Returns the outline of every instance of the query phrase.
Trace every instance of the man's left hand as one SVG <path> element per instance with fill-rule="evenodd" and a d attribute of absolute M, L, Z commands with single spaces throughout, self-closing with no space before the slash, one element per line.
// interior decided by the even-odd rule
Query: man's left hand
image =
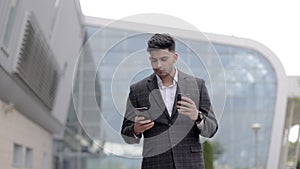
<path fill-rule="evenodd" d="M 198 115 L 198 110 L 194 102 L 194 101 L 187 97 L 185 97 L 183 96 L 181 101 L 180 102 L 179 100 L 177 105 L 178 111 L 179 113 L 187 116 L 191 119 L 195 121 L 196 119 L 197 121 Z"/>

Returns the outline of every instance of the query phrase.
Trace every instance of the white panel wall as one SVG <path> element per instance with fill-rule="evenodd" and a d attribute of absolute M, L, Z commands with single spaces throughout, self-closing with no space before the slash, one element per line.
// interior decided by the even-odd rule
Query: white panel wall
<path fill-rule="evenodd" d="M 29 119 L 21 113 L 14 109 L 6 110 L 7 104 L 0 101 L 0 169 L 13 169 L 18 168 L 22 169 L 25 168 L 25 162 L 26 156 L 25 152 L 26 148 L 30 148 L 33 152 L 32 169 L 40 169 L 44 168 L 43 159 L 43 154 L 47 154 L 46 161 L 46 168 L 51 169 L 52 167 L 52 135 L 48 132 L 39 126 L 35 124 Z M 13 164 L 13 154 L 14 144 L 22 145 L 22 163 L 18 167 Z"/>
<path fill-rule="evenodd" d="M 77 7 L 76 0 L 69 0 L 65 1 L 61 0 L 60 2 L 60 6 L 58 10 L 58 15 L 53 32 L 51 41 L 51 45 L 52 45 L 57 57 L 58 57 L 59 63 L 62 69 L 62 77 L 59 86 L 54 109 L 53 110 L 53 114 L 60 122 L 64 124 L 66 120 L 69 104 L 71 97 L 72 82 L 73 72 L 75 64 L 80 52 L 81 47 L 83 43 L 84 33 L 81 24 L 81 16 Z"/>
<path fill-rule="evenodd" d="M 79 54 L 83 41 L 83 32 L 81 22 L 81 14 L 76 0 L 48 0 L 44 1 L 28 0 L 1 0 L 0 5 L 0 24 L 5 25 L 7 21 L 9 13 L 9 6 L 11 1 L 15 1 L 17 4 L 15 16 L 11 32 L 10 42 L 7 48 L 2 44 L 5 29 L 2 25 L 0 28 L 0 46 L 3 51 L 0 50 L 0 64 L 8 74 L 11 72 L 12 65 L 17 54 L 17 49 L 22 37 L 22 25 L 25 18 L 25 12 L 32 11 L 36 17 L 41 28 L 54 52 L 59 65 L 62 72 L 54 107 L 51 114 L 64 125 L 67 114 L 71 92 L 72 76 L 76 58 Z M 6 52 L 8 56 L 4 56 Z"/>

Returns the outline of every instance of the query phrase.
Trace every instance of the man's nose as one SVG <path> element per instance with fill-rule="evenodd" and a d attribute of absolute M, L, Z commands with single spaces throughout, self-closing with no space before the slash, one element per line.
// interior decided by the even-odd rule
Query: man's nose
<path fill-rule="evenodd" d="M 156 68 L 161 68 L 162 66 L 161 61 L 157 61 L 156 66 Z"/>

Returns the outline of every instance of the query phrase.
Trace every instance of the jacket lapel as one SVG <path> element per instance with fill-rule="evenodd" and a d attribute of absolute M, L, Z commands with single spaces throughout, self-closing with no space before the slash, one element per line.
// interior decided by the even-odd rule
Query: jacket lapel
<path fill-rule="evenodd" d="M 194 101 L 197 107 L 198 107 L 199 103 L 199 97 L 200 99 L 199 92 L 199 91 L 197 83 L 196 78 L 195 78 L 180 71 L 178 73 L 178 87 L 180 91 L 182 94 L 187 96 Z"/>
<path fill-rule="evenodd" d="M 177 86 L 174 102 L 172 112 L 171 119 L 176 118 L 178 113 L 177 108 L 177 100 L 178 102 L 177 97 L 178 93 L 181 93 L 179 87 L 179 85 L 177 85 Z"/>
<path fill-rule="evenodd" d="M 186 84 L 187 86 L 186 78 L 187 78 L 181 71 L 177 70 L 178 72 L 178 79 L 176 93 L 173 106 L 172 114 L 171 119 L 176 118 L 178 114 L 177 107 L 177 97 L 178 93 L 184 94 L 185 92 L 186 94 Z"/>

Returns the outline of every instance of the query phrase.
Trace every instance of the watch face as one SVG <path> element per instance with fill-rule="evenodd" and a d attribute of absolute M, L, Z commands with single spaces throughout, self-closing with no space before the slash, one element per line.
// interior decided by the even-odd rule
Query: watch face
<path fill-rule="evenodd" d="M 199 111 L 197 120 L 195 121 L 198 122 L 202 121 L 203 117 L 203 114 Z"/>
<path fill-rule="evenodd" d="M 198 116 L 199 120 L 202 120 L 203 119 L 203 115 L 199 110 Z"/>
<path fill-rule="evenodd" d="M 201 119 L 203 119 L 203 114 L 201 113 L 199 113 Z"/>

